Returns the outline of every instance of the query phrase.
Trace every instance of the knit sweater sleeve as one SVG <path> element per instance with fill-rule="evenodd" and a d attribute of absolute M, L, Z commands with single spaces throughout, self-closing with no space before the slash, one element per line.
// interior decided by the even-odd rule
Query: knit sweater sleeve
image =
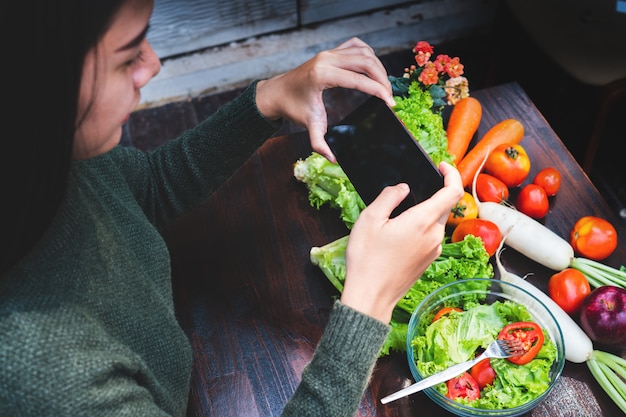
<path fill-rule="evenodd" d="M 311 361 L 303 371 L 301 382 L 292 398 L 285 407 L 282 416 L 315 417 L 327 416 L 340 417 L 351 417 L 355 414 L 371 375 L 381 347 L 389 331 L 389 326 L 344 305 L 337 301 L 333 307 L 327 327 Z"/>
<path fill-rule="evenodd" d="M 117 147 L 114 157 L 119 157 L 117 164 L 147 215 L 157 224 L 162 225 L 192 209 L 223 183 L 251 156 L 254 151 L 282 125 L 282 121 L 272 121 L 264 117 L 259 111 L 256 105 L 256 80 L 241 95 L 222 107 L 215 113 L 177 138 L 171 140 L 152 152 L 139 152 L 135 149 Z"/>

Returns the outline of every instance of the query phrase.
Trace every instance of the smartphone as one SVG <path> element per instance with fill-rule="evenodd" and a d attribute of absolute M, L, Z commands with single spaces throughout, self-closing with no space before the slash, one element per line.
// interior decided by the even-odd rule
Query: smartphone
<path fill-rule="evenodd" d="M 386 186 L 393 185 L 403 182 L 409 185 L 410 193 L 393 212 L 391 217 L 395 217 L 406 209 L 427 199 L 443 186 L 443 177 L 429 156 L 389 106 L 379 98 L 372 96 L 337 124 L 329 128 L 325 139 L 335 156 L 338 163 L 352 183 L 366 205 L 370 204 Z"/>

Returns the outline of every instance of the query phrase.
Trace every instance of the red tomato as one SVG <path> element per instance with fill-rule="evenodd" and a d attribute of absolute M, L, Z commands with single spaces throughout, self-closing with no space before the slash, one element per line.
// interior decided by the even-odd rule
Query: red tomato
<path fill-rule="evenodd" d="M 480 389 L 477 383 L 474 379 L 468 372 L 465 372 L 459 376 L 446 382 L 448 391 L 446 396 L 451 399 L 460 398 L 465 398 L 470 401 L 480 398 Z"/>
<path fill-rule="evenodd" d="M 471 194 L 465 191 L 464 195 L 458 203 L 452 208 L 447 221 L 447 225 L 454 227 L 463 221 L 472 218 L 476 218 L 478 214 L 478 208 L 476 202 Z"/>
<path fill-rule="evenodd" d="M 530 160 L 524 148 L 518 144 L 502 144 L 493 149 L 487 158 L 484 167 L 485 172 L 494 176 L 500 180 L 509 187 L 516 187 L 522 184 L 529 174 L 530 168 Z"/>
<path fill-rule="evenodd" d="M 534 184 L 526 184 L 520 191 L 516 199 L 515 205 L 518 210 L 533 218 L 540 219 L 546 216 L 549 210 L 549 202 L 548 197 L 545 191 L 541 186 Z"/>
<path fill-rule="evenodd" d="M 460 308 L 450 307 L 444 307 L 439 310 L 435 315 L 433 319 L 433 323 L 434 322 L 438 320 L 445 315 L 453 311 L 461 312 L 462 311 Z"/>
<path fill-rule="evenodd" d="M 498 340 L 517 340 L 521 343 L 525 351 L 522 355 L 517 356 L 513 356 L 507 359 L 513 364 L 522 365 L 529 363 L 537 354 L 543 345 L 544 341 L 544 335 L 542 330 L 539 325 L 533 322 L 516 322 L 505 326 L 500 332 L 498 336 Z"/>
<path fill-rule="evenodd" d="M 494 255 L 502 239 L 502 235 L 501 232 L 496 224 L 488 220 L 477 218 L 473 219 L 469 219 L 462 222 L 456 227 L 452 233 L 451 240 L 454 243 L 463 240 L 466 235 L 470 234 L 480 238 L 482 241 L 486 250 L 490 256 Z"/>
<path fill-rule="evenodd" d="M 503 201 L 508 199 L 509 195 L 509 188 L 501 180 L 491 175 L 483 173 L 479 173 L 477 178 L 476 185 L 476 192 L 478 199 L 482 202 L 493 202 L 500 203 Z"/>
<path fill-rule="evenodd" d="M 556 168 L 548 167 L 538 172 L 533 179 L 533 183 L 540 186 L 545 190 L 547 195 L 552 196 L 556 195 L 560 187 L 561 183 L 561 176 L 560 172 Z"/>
<path fill-rule="evenodd" d="M 570 233 L 570 243 L 576 252 L 580 255 L 593 260 L 602 260 L 611 255 L 617 246 L 617 233 L 613 225 L 603 218 L 592 216 L 584 216 L 576 222 Z"/>
<path fill-rule="evenodd" d="M 490 364 L 490 359 L 484 359 L 473 366 L 470 370 L 470 375 L 474 378 L 478 385 L 480 389 L 484 388 L 488 385 L 492 384 L 495 379 L 496 375 L 493 369 Z"/>
<path fill-rule="evenodd" d="M 579 310 L 585 297 L 591 292 L 590 284 L 583 273 L 573 268 L 568 268 L 560 272 L 553 274 L 549 280 L 548 285 L 548 292 L 550 297 L 566 312 L 571 315 L 576 314 Z"/>

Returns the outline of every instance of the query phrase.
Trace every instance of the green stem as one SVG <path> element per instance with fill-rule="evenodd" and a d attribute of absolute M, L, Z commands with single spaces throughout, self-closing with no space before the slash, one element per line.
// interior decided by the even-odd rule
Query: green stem
<path fill-rule="evenodd" d="M 626 271 L 623 267 L 619 269 L 608 266 L 599 262 L 584 258 L 574 258 L 570 266 L 573 268 L 578 270 L 586 276 L 591 286 L 595 288 L 606 285 L 619 286 L 617 287 L 626 288 Z"/>
<path fill-rule="evenodd" d="M 619 357 L 606 352 L 594 351 L 592 357 L 586 363 L 591 373 L 599 384 L 607 394 L 625 414 L 626 412 L 626 382 L 619 377 L 618 374 L 623 376 L 626 372 L 626 361 Z"/>

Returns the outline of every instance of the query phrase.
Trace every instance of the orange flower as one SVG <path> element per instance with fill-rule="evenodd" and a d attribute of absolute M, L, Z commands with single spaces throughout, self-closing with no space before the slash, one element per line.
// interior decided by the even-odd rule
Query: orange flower
<path fill-rule="evenodd" d="M 427 62 L 424 67 L 423 71 L 421 73 L 418 78 L 424 85 L 430 85 L 437 84 L 439 80 L 439 73 L 436 68 L 434 62 Z"/>
<path fill-rule="evenodd" d="M 415 56 L 416 63 L 421 67 L 425 65 L 428 61 L 429 62 L 431 56 L 429 53 L 425 53 L 420 51 Z"/>
<path fill-rule="evenodd" d="M 464 67 L 460 62 L 460 58 L 456 57 L 450 60 L 450 61 L 446 63 L 445 71 L 451 78 L 455 78 L 461 76 L 464 72 Z"/>
<path fill-rule="evenodd" d="M 431 45 L 428 42 L 424 41 L 419 41 L 412 50 L 412 52 L 416 54 L 420 53 L 429 54 L 429 56 L 433 53 L 433 49 Z"/>
<path fill-rule="evenodd" d="M 447 55 L 443 54 L 439 54 L 441 55 L 438 55 L 434 62 L 436 68 L 438 72 L 444 72 L 446 67 L 452 59 Z"/>

